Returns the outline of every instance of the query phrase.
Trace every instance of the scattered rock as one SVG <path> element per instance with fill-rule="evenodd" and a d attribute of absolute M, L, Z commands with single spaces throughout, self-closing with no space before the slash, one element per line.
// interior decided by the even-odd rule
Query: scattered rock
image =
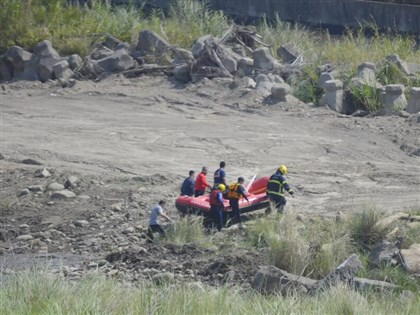
<path fill-rule="evenodd" d="M 407 271 L 411 274 L 416 274 L 420 275 L 420 244 L 413 244 L 407 249 L 403 249 L 401 250 L 401 254 L 404 260 L 404 265 Z"/>
<path fill-rule="evenodd" d="M 111 208 L 112 211 L 117 212 L 121 212 L 122 208 L 122 203 L 114 203 L 116 204 L 112 204 L 110 208 Z"/>
<path fill-rule="evenodd" d="M 47 188 L 48 190 L 53 191 L 57 191 L 64 190 L 64 186 L 62 184 L 55 182 L 51 183 L 47 186 Z"/>
<path fill-rule="evenodd" d="M 297 214 L 296 216 L 296 220 L 302 222 L 304 222 L 305 218 L 304 215 L 300 214 Z"/>
<path fill-rule="evenodd" d="M 27 241 L 32 240 L 34 239 L 32 235 L 20 235 L 14 240 L 19 241 Z"/>
<path fill-rule="evenodd" d="M 19 192 L 18 196 L 24 196 L 29 194 L 30 190 L 26 188 L 24 189 L 23 189 Z"/>
<path fill-rule="evenodd" d="M 25 159 L 21 161 L 22 164 L 33 165 L 42 165 L 42 163 L 36 160 L 32 159 L 28 158 L 30 159 Z"/>
<path fill-rule="evenodd" d="M 135 231 L 134 227 L 129 227 L 125 228 L 122 232 L 124 234 L 133 234 Z"/>
<path fill-rule="evenodd" d="M 86 220 L 74 220 L 73 223 L 76 227 L 86 227 L 90 225 L 90 223 Z"/>
<path fill-rule="evenodd" d="M 41 185 L 31 185 L 33 186 L 29 186 L 28 189 L 32 192 L 42 192 L 44 191 L 44 187 Z"/>
<path fill-rule="evenodd" d="M 77 187 L 78 178 L 75 176 L 69 176 L 66 181 L 64 185 L 66 189 L 73 188 Z"/>
<path fill-rule="evenodd" d="M 76 194 L 74 192 L 67 190 L 62 190 L 60 191 L 55 191 L 51 196 L 52 199 L 67 199 L 76 197 Z"/>
<path fill-rule="evenodd" d="M 44 169 L 39 169 L 35 171 L 34 175 L 35 177 L 44 178 L 49 177 L 51 175 L 49 171 L 47 169 L 43 168 Z"/>

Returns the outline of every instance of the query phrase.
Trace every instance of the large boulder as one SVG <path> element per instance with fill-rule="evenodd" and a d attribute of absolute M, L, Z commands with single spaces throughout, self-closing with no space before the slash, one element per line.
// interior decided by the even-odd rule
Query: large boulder
<path fill-rule="evenodd" d="M 266 47 L 255 49 L 253 53 L 254 67 L 263 70 L 271 70 L 275 67 L 276 61 L 274 57 L 273 58 L 268 48 Z"/>
<path fill-rule="evenodd" d="M 71 70 L 74 70 L 78 68 L 82 65 L 83 61 L 81 57 L 77 54 L 72 54 L 74 55 L 69 56 L 67 60 L 68 63 Z"/>
<path fill-rule="evenodd" d="M 51 42 L 47 40 L 43 40 L 34 47 L 34 54 L 38 57 L 39 61 L 37 66 L 38 70 L 39 79 L 43 82 L 47 81 L 53 78 L 53 66 L 57 63 L 62 60 L 56 50 L 52 46 Z"/>
<path fill-rule="evenodd" d="M 122 41 L 111 35 L 107 35 L 104 42 L 103 41 L 102 45 L 107 47 L 112 50 L 116 50 L 116 49 L 119 45 L 123 43 Z"/>
<path fill-rule="evenodd" d="M 273 266 L 261 266 L 258 270 L 254 277 L 251 285 L 253 289 L 266 294 L 280 293 L 285 296 L 297 292 L 301 293 L 305 293 L 312 289 L 312 287 L 318 282 L 314 280 L 300 276 L 294 275 Z"/>
<path fill-rule="evenodd" d="M 192 54 L 195 59 L 197 59 L 202 55 L 204 48 L 205 50 L 205 45 L 206 41 L 213 42 L 214 40 L 213 36 L 209 35 L 205 35 L 197 39 L 195 43 L 191 49 Z"/>
<path fill-rule="evenodd" d="M 400 251 L 404 260 L 404 265 L 407 271 L 411 274 L 415 274 L 419 276 L 420 276 L 420 244 L 412 244 L 408 249 L 404 249 Z"/>
<path fill-rule="evenodd" d="M 172 62 L 172 64 L 177 65 L 179 64 L 192 63 L 194 59 L 193 55 L 190 51 L 180 48 L 174 48 L 173 51 L 174 58 Z"/>
<path fill-rule="evenodd" d="M 282 45 L 277 51 L 277 55 L 281 58 L 284 63 L 292 63 L 298 58 L 300 54 L 299 53 L 293 44 L 284 44 L 286 45 Z"/>
<path fill-rule="evenodd" d="M 284 83 L 284 80 L 278 75 L 271 74 L 265 75 L 266 74 L 261 74 L 256 77 L 255 82 L 256 80 L 256 89 L 258 94 L 264 96 L 264 97 L 268 96 L 272 94 L 272 88 L 277 85 L 280 84 Z"/>
<path fill-rule="evenodd" d="M 118 50 L 111 55 L 97 61 L 98 66 L 102 68 L 105 72 L 118 72 L 127 70 L 133 67 L 134 65 L 134 59 L 123 50 Z"/>
<path fill-rule="evenodd" d="M 151 30 L 144 30 L 139 33 L 138 42 L 135 48 L 137 52 L 144 56 L 149 55 L 159 55 L 169 50 L 171 46 L 170 43 Z"/>
<path fill-rule="evenodd" d="M 291 93 L 291 88 L 288 84 L 284 83 L 278 83 L 272 87 L 271 92 L 272 97 L 273 97 L 278 100 L 283 102 L 287 101 L 286 96 Z"/>
<path fill-rule="evenodd" d="M 4 64 L 2 72 L 4 71 L 4 74 L 6 77 L 8 72 L 12 75 L 13 79 L 18 80 L 27 80 L 31 81 L 39 79 L 37 71 L 37 59 L 35 55 L 26 51 L 22 48 L 18 46 L 12 46 L 3 56 Z M 10 73 L 10 69 L 12 72 Z"/>
<path fill-rule="evenodd" d="M 400 252 L 399 248 L 392 244 L 386 241 L 383 241 L 373 247 L 368 257 L 371 264 L 376 267 L 379 267 L 383 265 L 397 266 L 401 263 L 401 259 Z"/>
<path fill-rule="evenodd" d="M 12 79 L 13 77 L 13 68 L 12 64 L 8 61 L 4 55 L 1 55 L 0 58 L 0 82 L 4 81 L 8 81 Z"/>
<path fill-rule="evenodd" d="M 99 60 L 105 58 L 114 54 L 114 50 L 102 45 L 99 45 L 92 50 L 89 55 L 89 58 L 93 60 Z"/>
<path fill-rule="evenodd" d="M 173 72 L 174 78 L 179 81 L 185 83 L 186 83 L 192 80 L 190 72 L 191 68 L 188 64 L 181 64 L 175 66 Z"/>
<path fill-rule="evenodd" d="M 67 61 L 63 60 L 54 65 L 53 68 L 54 77 L 59 80 L 62 80 L 66 81 L 68 80 L 74 76 L 74 72 L 71 70 L 69 65 Z"/>

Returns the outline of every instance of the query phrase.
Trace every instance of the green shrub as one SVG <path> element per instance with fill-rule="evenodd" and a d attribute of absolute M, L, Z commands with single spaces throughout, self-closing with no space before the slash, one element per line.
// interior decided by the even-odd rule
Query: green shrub
<path fill-rule="evenodd" d="M 356 106 L 359 108 L 372 112 L 378 111 L 381 107 L 379 96 L 379 92 L 377 88 L 372 86 L 363 84 L 364 85 L 356 84 L 350 84 L 350 94 Z"/>
<path fill-rule="evenodd" d="M 318 87 L 318 81 L 319 75 L 315 66 L 307 66 L 304 72 L 303 77 L 298 77 L 292 78 L 290 83 L 293 88 L 292 93 L 295 97 L 302 101 L 306 103 L 312 103 L 315 105 L 319 105 L 319 101 L 323 94 L 323 90 Z"/>

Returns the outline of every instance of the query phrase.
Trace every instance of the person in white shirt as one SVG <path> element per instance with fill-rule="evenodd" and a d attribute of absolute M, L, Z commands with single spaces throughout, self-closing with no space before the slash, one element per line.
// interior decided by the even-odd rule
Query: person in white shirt
<path fill-rule="evenodd" d="M 154 240 L 153 232 L 157 232 L 163 236 L 164 238 L 165 236 L 165 232 L 163 228 L 161 226 L 159 221 L 159 217 L 161 216 L 167 220 L 171 222 L 171 218 L 164 214 L 164 210 L 163 208 L 166 202 L 164 200 L 160 200 L 158 205 L 152 208 L 149 222 L 149 226 L 147 234 L 150 240 Z"/>

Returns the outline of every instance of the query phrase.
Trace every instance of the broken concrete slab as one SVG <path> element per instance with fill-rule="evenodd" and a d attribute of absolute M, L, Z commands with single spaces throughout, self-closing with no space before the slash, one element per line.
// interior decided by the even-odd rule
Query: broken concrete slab
<path fill-rule="evenodd" d="M 320 290 L 324 290 L 336 285 L 340 283 L 351 285 L 355 276 L 358 271 L 362 269 L 363 265 L 359 258 L 356 254 L 353 254 L 337 267 L 335 270 L 319 281 L 316 284 L 311 291 L 314 292 Z"/>
<path fill-rule="evenodd" d="M 254 277 L 251 285 L 253 289 L 266 294 L 280 293 L 285 296 L 296 292 L 301 293 L 307 293 L 318 281 L 307 278 L 291 274 L 278 268 L 274 266 L 260 266 L 255 276 Z"/>

